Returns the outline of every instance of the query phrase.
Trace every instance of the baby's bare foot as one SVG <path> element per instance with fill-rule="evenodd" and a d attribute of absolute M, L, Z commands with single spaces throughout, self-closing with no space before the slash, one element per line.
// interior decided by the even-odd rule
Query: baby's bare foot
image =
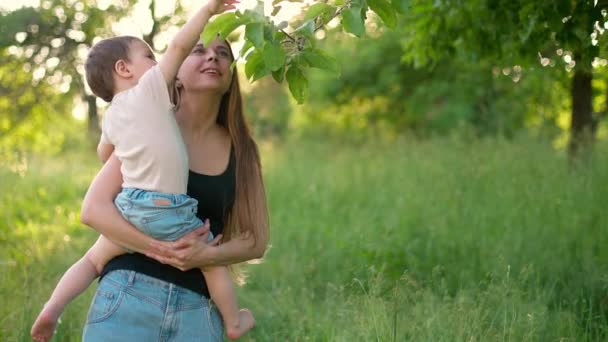
<path fill-rule="evenodd" d="M 33 325 L 31 331 L 31 335 L 34 340 L 38 342 L 48 342 L 52 337 L 54 333 L 55 328 L 60 315 L 61 311 L 56 309 L 49 305 L 45 305 Z"/>
<path fill-rule="evenodd" d="M 247 309 L 241 309 L 238 314 L 238 323 L 235 325 L 226 325 L 226 331 L 227 337 L 232 340 L 237 339 L 253 328 L 255 324 L 255 320 L 251 312 Z"/>

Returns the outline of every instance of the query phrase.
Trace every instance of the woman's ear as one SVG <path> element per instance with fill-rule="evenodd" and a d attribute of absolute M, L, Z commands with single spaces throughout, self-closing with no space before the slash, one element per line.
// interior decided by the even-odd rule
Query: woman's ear
<path fill-rule="evenodd" d="M 115 65 L 114 66 L 114 72 L 115 72 L 121 77 L 126 78 L 130 78 L 132 75 L 131 71 L 128 64 L 125 60 L 119 59 L 121 60 L 116 61 Z"/>
<path fill-rule="evenodd" d="M 178 78 L 176 78 L 175 82 L 175 86 L 178 90 L 179 89 L 183 88 L 183 84 L 181 82 Z"/>

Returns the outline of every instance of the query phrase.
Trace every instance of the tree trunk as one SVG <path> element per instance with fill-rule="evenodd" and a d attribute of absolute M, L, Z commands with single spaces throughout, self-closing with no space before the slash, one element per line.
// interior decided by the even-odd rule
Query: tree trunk
<path fill-rule="evenodd" d="M 96 142 L 100 135 L 101 131 L 99 126 L 98 113 L 98 109 L 96 103 L 96 96 L 92 95 L 85 95 L 85 99 L 87 103 L 88 111 L 88 136 L 89 140 Z"/>
<path fill-rule="evenodd" d="M 605 105 L 602 111 L 593 113 L 593 118 L 592 135 L 595 136 L 599 125 L 602 120 L 606 117 L 608 116 L 608 82 L 605 82 L 607 86 L 605 89 Z"/>
<path fill-rule="evenodd" d="M 572 103 L 571 133 L 570 137 L 569 148 L 570 156 L 573 157 L 589 152 L 594 140 L 593 127 L 592 102 L 592 73 L 581 68 L 576 68 L 572 83 L 571 93 Z"/>

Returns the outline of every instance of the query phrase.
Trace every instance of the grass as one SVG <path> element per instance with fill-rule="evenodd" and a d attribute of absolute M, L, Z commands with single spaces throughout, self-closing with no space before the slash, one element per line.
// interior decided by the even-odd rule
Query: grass
<path fill-rule="evenodd" d="M 265 145 L 263 151 L 266 184 L 271 211 L 272 245 L 263 264 L 247 266 L 250 274 L 248 284 L 239 290 L 240 302 L 253 310 L 259 325 L 243 341 L 371 341 L 600 341 L 608 339 L 608 216 L 604 207 L 608 200 L 608 161 L 606 146 L 597 146 L 594 162 L 570 168 L 563 154 L 541 142 L 522 138 L 515 141 L 492 139 L 469 142 L 447 138 L 422 141 L 399 140 L 394 142 L 349 145 L 338 142 L 290 142 L 283 146 Z M 0 341 L 27 341 L 30 324 L 61 274 L 96 239 L 96 233 L 78 223 L 79 202 L 98 166 L 91 157 L 74 156 L 32 161 L 21 175 L 6 168 L 0 169 L 0 211 L 3 217 L 0 230 Z M 58 329 L 56 341 L 78 341 L 92 294 L 92 288 L 69 307 Z"/>

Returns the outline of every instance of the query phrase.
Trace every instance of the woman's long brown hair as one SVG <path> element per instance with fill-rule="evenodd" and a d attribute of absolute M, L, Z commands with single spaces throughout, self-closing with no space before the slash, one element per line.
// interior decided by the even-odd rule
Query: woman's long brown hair
<path fill-rule="evenodd" d="M 226 241 L 235 236 L 252 234 L 256 245 L 261 237 L 263 241 L 267 240 L 267 236 L 261 236 L 268 234 L 269 226 L 268 213 L 258 148 L 252 137 L 251 132 L 244 117 L 243 104 L 236 67 L 234 65 L 230 89 L 222 98 L 217 120 L 218 124 L 226 128 L 230 135 L 235 153 L 236 161 L 236 190 L 234 206 L 227 215 L 226 224 L 222 233 Z"/>
<path fill-rule="evenodd" d="M 217 119 L 217 123 L 228 130 L 235 153 L 236 163 L 236 188 L 235 201 L 231 210 L 225 214 L 225 223 L 223 231 L 223 240 L 227 241 L 236 236 L 252 237 L 256 245 L 261 241 L 268 241 L 269 227 L 269 219 L 261 165 L 258 147 L 251 135 L 251 131 L 244 116 L 243 103 L 236 65 L 233 65 L 231 85 L 228 91 L 222 98 Z M 225 44 L 230 47 L 230 43 L 224 39 Z M 232 60 L 234 61 L 234 56 L 229 48 Z"/>

